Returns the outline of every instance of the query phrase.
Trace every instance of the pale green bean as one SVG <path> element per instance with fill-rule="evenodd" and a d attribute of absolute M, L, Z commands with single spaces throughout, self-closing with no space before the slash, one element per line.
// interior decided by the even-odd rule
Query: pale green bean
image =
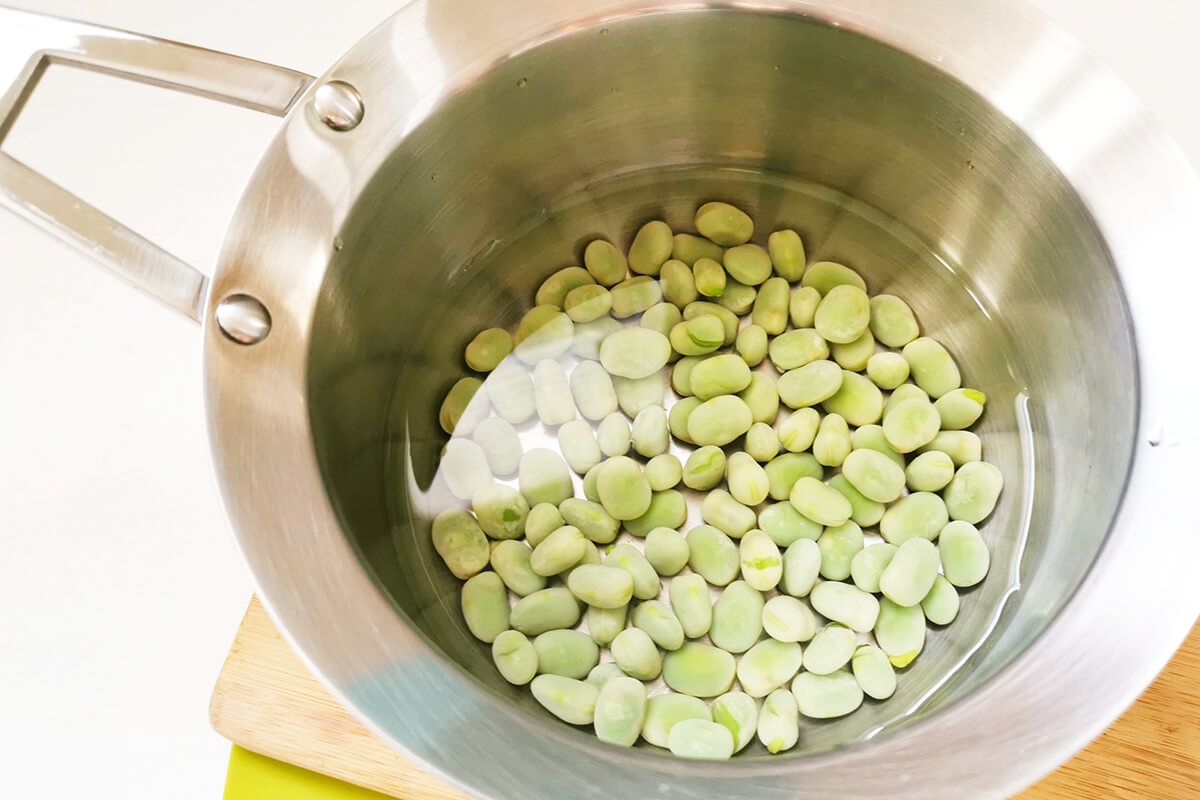
<path fill-rule="evenodd" d="M 507 590 L 501 578 L 494 572 L 486 571 L 471 577 L 463 585 L 461 591 L 461 604 L 463 616 L 469 630 L 475 637 L 489 644 L 510 627 L 510 613 Z"/>
<path fill-rule="evenodd" d="M 560 574 L 581 561 L 585 557 L 586 548 L 590 546 L 587 539 L 577 527 L 566 525 L 553 532 L 534 549 L 531 558 L 530 564 L 533 571 L 539 575 L 546 577 Z"/>
<path fill-rule="evenodd" d="M 799 719 L 797 702 L 792 692 L 785 689 L 778 689 L 768 695 L 764 702 L 758 718 L 757 737 L 770 754 L 775 754 L 790 749 L 796 745 L 799 737 Z"/>
<path fill-rule="evenodd" d="M 739 752 L 754 739 L 758 721 L 758 708 L 753 698 L 743 692 L 728 692 L 715 699 L 712 704 L 711 711 L 713 721 L 729 729 L 734 741 L 734 753 Z"/>
<path fill-rule="evenodd" d="M 684 319 L 686 320 L 705 315 L 717 316 L 723 323 L 725 330 L 724 344 L 729 345 L 735 341 L 739 323 L 738 316 L 726 308 L 716 303 L 701 301 L 695 301 L 684 308 Z"/>
<path fill-rule="evenodd" d="M 735 340 L 735 348 L 737 352 L 750 367 L 756 366 L 762 362 L 768 353 L 768 340 L 766 331 L 759 325 L 753 324 L 743 328 L 739 331 Z"/>
<path fill-rule="evenodd" d="M 851 268 L 835 262 L 824 261 L 814 263 L 807 268 L 801 280 L 802 287 L 811 287 L 815 289 L 823 296 L 829 293 L 833 288 L 843 285 L 855 287 L 865 292 L 866 288 L 865 282 L 860 275 Z"/>
<path fill-rule="evenodd" d="M 780 443 L 784 448 L 793 453 L 802 453 L 810 448 L 814 440 L 820 424 L 820 414 L 815 408 L 802 408 L 793 412 L 778 423 L 777 427 Z"/>
<path fill-rule="evenodd" d="M 712 624 L 709 633 L 709 638 L 715 645 L 728 653 L 743 653 L 757 641 L 762 632 L 762 611 L 764 604 L 762 594 L 745 581 L 738 580 L 729 584 L 714 604 Z M 729 688 L 727 686 L 714 694 L 719 694 Z"/>
<path fill-rule="evenodd" d="M 614 566 L 587 564 L 572 570 L 567 581 L 568 588 L 575 597 L 590 606 L 606 610 L 622 608 L 629 603 L 633 592 L 633 579 L 629 572 Z"/>
<path fill-rule="evenodd" d="M 894 694 L 897 682 L 894 669 L 886 654 L 875 645 L 865 644 L 857 648 L 852 659 L 851 666 L 854 677 L 865 694 L 877 700 L 887 699 Z"/>
<path fill-rule="evenodd" d="M 702 402 L 688 417 L 688 434 L 692 441 L 699 445 L 709 445 L 722 446 L 729 443 L 746 432 L 754 422 L 753 412 L 743 399 L 732 395 L 722 395 Z"/>
<path fill-rule="evenodd" d="M 535 547 L 553 532 L 564 525 L 564 520 L 557 506 L 551 503 L 539 503 L 532 506 L 526 519 L 525 526 L 525 533 L 527 541 L 530 547 Z"/>
<path fill-rule="evenodd" d="M 438 472 L 453 495 L 462 500 L 470 500 L 475 493 L 492 482 L 493 477 L 483 449 L 475 442 L 469 439 L 455 438 L 447 442 L 443 450 Z M 521 459 L 523 463 L 528 454 Z"/>
<path fill-rule="evenodd" d="M 659 276 L 661 290 L 665 301 L 671 303 L 681 310 L 688 304 L 698 299 L 699 295 L 691 267 L 686 262 L 676 259 L 671 259 L 663 264 Z"/>
<path fill-rule="evenodd" d="M 730 493 L 720 489 L 714 489 L 707 494 L 701 504 L 701 516 L 704 521 L 734 538 L 739 538 L 755 526 L 756 518 L 755 512 L 735 499 Z M 736 459 L 731 456 L 728 462 L 732 462 Z"/>
<path fill-rule="evenodd" d="M 887 655 L 892 665 L 897 668 L 905 668 L 917 657 L 924 646 L 926 630 L 925 616 L 920 606 L 905 607 L 897 605 L 885 597 L 880 602 L 880 613 L 874 631 L 876 643 Z"/>
<path fill-rule="evenodd" d="M 843 625 L 835 623 L 830 623 L 817 632 L 805 649 L 803 661 L 805 670 L 815 675 L 827 675 L 835 672 L 849 663 L 857 646 L 857 639 L 853 630 Z M 827 584 L 823 583 L 814 589 L 814 596 L 817 590 Z"/>
<path fill-rule="evenodd" d="M 614 378 L 614 384 L 620 408 L 628 417 L 635 417 L 645 407 L 653 405 L 662 405 L 665 395 L 665 387 L 663 376 L 657 372 L 641 379 Z"/>
<path fill-rule="evenodd" d="M 864 633 L 872 631 L 878 616 L 879 608 L 878 601 L 873 595 L 853 585 L 837 581 L 824 581 L 814 588 L 810 596 L 810 602 L 816 611 L 828 619 L 846 626 L 855 632 Z"/>
<path fill-rule="evenodd" d="M 880 533 L 887 542 L 899 546 L 909 539 L 917 537 L 933 541 L 949 521 L 947 507 L 941 497 L 936 494 L 925 492 L 917 492 L 905 496 L 888 508 L 880 522 Z"/>
<path fill-rule="evenodd" d="M 954 476 L 955 472 L 955 466 L 951 457 L 943 452 L 934 450 L 921 453 L 911 460 L 905 470 L 907 487 L 914 492 L 920 491 L 935 492 L 946 487 Z"/>
<path fill-rule="evenodd" d="M 885 437 L 892 448 L 901 453 L 910 453 L 931 442 L 938 433 L 940 424 L 940 418 L 934 406 L 927 400 L 915 398 L 897 404 L 884 416 L 882 425 Z"/>
<path fill-rule="evenodd" d="M 602 454 L 591 425 L 586 420 L 574 419 L 563 424 L 558 430 L 557 439 L 559 450 L 570 468 L 581 476 L 601 462 Z"/>
<path fill-rule="evenodd" d="M 594 722 L 596 735 L 601 741 L 623 747 L 631 747 L 637 740 L 645 720 L 648 703 L 646 688 L 642 682 L 626 676 L 617 675 L 607 680 L 599 690 L 595 705 Z"/>
<path fill-rule="evenodd" d="M 478 372 L 490 372 L 497 366 L 512 352 L 513 346 L 512 336 L 504 328 L 489 328 L 478 333 L 466 347 L 464 353 L 464 359 L 470 368 Z"/>
<path fill-rule="evenodd" d="M 893 352 L 879 352 L 870 356 L 866 365 L 867 376 L 882 390 L 894 390 L 905 382 L 911 373 L 908 363 L 901 354 Z"/>
<path fill-rule="evenodd" d="M 879 581 L 880 590 L 885 597 L 900 606 L 910 607 L 920 604 L 932 588 L 939 569 L 939 555 L 937 547 L 931 542 L 922 538 L 911 538 L 900 545 L 894 556 L 881 575 Z"/>
<path fill-rule="evenodd" d="M 669 593 L 672 608 L 687 638 L 698 638 L 707 634 L 711 627 L 712 615 L 712 605 L 708 585 L 703 576 L 699 574 L 678 575 L 670 584 Z"/>
<path fill-rule="evenodd" d="M 813 324 L 816 310 L 820 303 L 821 293 L 816 289 L 810 286 L 804 286 L 793 289 L 789 303 L 789 314 L 792 325 L 798 329 L 811 328 Z"/>
<path fill-rule="evenodd" d="M 526 452 L 522 457 L 518 471 L 518 481 L 519 489 L 531 506 L 539 503 L 546 502 L 556 505 L 573 495 L 573 487 L 567 465 L 556 451 L 544 448 L 536 448 Z"/>
<path fill-rule="evenodd" d="M 894 557 L 898 549 L 895 545 L 884 543 L 877 543 L 866 547 L 855 555 L 851 562 L 851 577 L 855 585 L 861 590 L 874 594 L 880 591 L 879 582 L 883 573 Z"/>
<path fill-rule="evenodd" d="M 623 456 L 629 451 L 632 442 L 630 424 L 622 413 L 614 411 L 602 419 L 597 430 L 597 440 L 601 451 L 605 456 L 612 457 Z"/>
<path fill-rule="evenodd" d="M 876 339 L 888 347 L 902 348 L 919 336 L 919 326 L 911 309 L 905 301 L 892 295 L 881 294 L 871 298 L 870 305 L 871 329 Z"/>
<path fill-rule="evenodd" d="M 711 720 L 711 714 L 707 705 L 703 700 L 687 695 L 670 692 L 649 698 L 646 717 L 642 731 L 642 737 L 650 744 L 664 748 L 668 747 L 670 729 L 680 722 L 689 719 Z"/>
<path fill-rule="evenodd" d="M 843 472 L 833 476 L 830 480 L 828 485 L 838 491 L 851 503 L 851 515 L 850 519 L 861 527 L 875 526 L 879 522 L 886 510 L 886 506 L 882 503 L 867 498 L 852 485 Z"/>
<path fill-rule="evenodd" d="M 965 521 L 955 521 L 946 525 L 939 537 L 938 548 L 946 579 L 955 586 L 965 588 L 978 584 L 986 575 L 990 566 L 990 556 L 987 546 L 979 532 L 972 523 Z"/>
<path fill-rule="evenodd" d="M 824 469 L 814 456 L 808 453 L 796 452 L 787 452 L 775 457 L 764 467 L 769 483 L 769 495 L 774 500 L 787 500 L 795 483 L 802 477 L 811 477 L 821 480 L 824 475 Z"/>
<path fill-rule="evenodd" d="M 576 409 L 568 378 L 561 364 L 552 358 L 537 362 L 534 373 L 535 403 L 539 419 L 547 426 L 557 426 L 575 418 Z"/>
<path fill-rule="evenodd" d="M 543 674 L 534 678 L 530 685 L 535 699 L 553 715 L 566 722 L 577 725 L 586 725 L 593 723 L 595 707 L 599 692 L 595 686 L 585 682 L 557 675 Z"/>
<path fill-rule="evenodd" d="M 567 295 L 564 302 L 564 310 L 574 323 L 590 322 L 608 314 L 611 308 L 612 302 L 611 294 L 607 288 L 594 284 L 590 284 L 572 289 Z"/>
<path fill-rule="evenodd" d="M 727 275 L 722 264 L 716 260 L 704 257 L 695 262 L 692 267 L 693 273 L 693 278 L 698 294 L 705 297 L 719 298 L 724 294 L 727 282 Z"/>
<path fill-rule="evenodd" d="M 790 287 L 787 280 L 781 277 L 768 278 L 760 288 L 755 299 L 752 312 L 752 322 L 771 335 L 781 334 L 786 328 L 789 320 L 788 309 L 790 297 Z"/>
<path fill-rule="evenodd" d="M 534 639 L 533 644 L 538 656 L 539 673 L 557 675 L 578 680 L 584 679 L 599 662 L 599 648 L 587 634 L 573 630 L 554 630 L 539 635 Z"/>
<path fill-rule="evenodd" d="M 766 602 L 763 611 L 763 626 L 766 633 L 773 639 L 783 642 L 808 642 L 817 632 L 817 622 L 816 617 L 806 604 L 794 597 L 786 595 L 777 595 Z"/>
<path fill-rule="evenodd" d="M 778 547 L 763 531 L 755 529 L 748 532 L 739 542 L 739 551 L 742 579 L 753 588 L 761 592 L 769 591 L 775 588 L 782 578 L 782 558 Z"/>
<path fill-rule="evenodd" d="M 701 315 L 677 324 L 670 330 L 669 341 L 675 352 L 687 357 L 696 357 L 709 354 L 720 348 L 724 343 L 724 327 L 720 319 L 711 315 Z M 685 369 L 689 374 L 689 380 L 685 394 L 692 394 L 690 383 L 690 372 L 699 361 L 692 361 Z"/>
<path fill-rule="evenodd" d="M 484 533 L 474 517 L 466 510 L 454 508 L 440 513 L 432 522 L 432 539 L 435 550 L 455 576 L 462 581 L 478 573 L 488 565 L 490 554 L 490 546 Z"/>
<path fill-rule="evenodd" d="M 936 399 L 961 386 L 961 378 L 959 370 L 953 358 L 939 342 L 927 337 L 913 340 L 903 347 L 903 354 L 910 367 L 914 382 L 932 398 Z"/>
<path fill-rule="evenodd" d="M 774 423 L 778 415 L 780 401 L 776 383 L 770 376 L 763 372 L 753 372 L 748 386 L 739 392 L 737 396 L 744 401 L 751 411 L 753 422 L 769 424 Z"/>
<path fill-rule="evenodd" d="M 671 528 L 660 527 L 652 530 L 646 535 L 644 550 L 645 557 L 659 575 L 666 577 L 675 575 L 687 565 L 690 553 L 686 540 L 682 534 Z"/>
<path fill-rule="evenodd" d="M 597 490 L 601 503 L 609 514 L 618 520 L 630 520 L 638 518 L 649 509 L 652 495 L 649 483 L 637 462 L 626 456 L 616 456 L 604 462 L 597 476 Z"/>
<path fill-rule="evenodd" d="M 981 461 L 975 461 L 960 466 L 944 492 L 945 504 L 951 519 L 976 524 L 988 517 L 994 509 L 1003 486 L 1003 475 L 993 464 Z"/>
<path fill-rule="evenodd" d="M 943 575 L 939 574 L 929 592 L 921 602 L 921 607 L 929 622 L 936 625 L 948 625 L 956 619 L 960 606 L 960 600 L 957 591 L 952 583 Z"/>
<path fill-rule="evenodd" d="M 700 525 L 686 533 L 686 539 L 689 549 L 689 567 L 708 582 L 716 586 L 724 586 L 730 583 L 738 574 L 740 567 L 738 547 L 726 534 L 714 527 L 707 525 Z"/>
<path fill-rule="evenodd" d="M 869 379 L 855 372 L 843 371 L 843 379 L 836 393 L 822 402 L 826 412 L 839 414 L 851 425 L 858 427 L 877 423 L 882 415 L 884 403 L 882 393 Z"/>
<path fill-rule="evenodd" d="M 765 464 L 776 458 L 780 452 L 780 444 L 778 435 L 773 427 L 765 422 L 755 422 L 747 433 L 745 440 L 745 451 L 756 461 Z"/>
<path fill-rule="evenodd" d="M 662 301 L 662 291 L 659 281 L 647 275 L 640 275 L 621 281 L 610 289 L 612 301 L 611 314 L 617 319 L 626 319 L 644 311 Z"/>
<path fill-rule="evenodd" d="M 631 441 L 635 450 L 644 457 L 651 458 L 665 453 L 669 445 L 670 437 L 667 414 L 662 406 L 655 405 L 644 408 L 636 415 L 631 430 Z"/>
<path fill-rule="evenodd" d="M 725 252 L 723 263 L 728 274 L 734 279 L 747 286 L 757 286 L 764 283 L 771 276 L 772 264 L 768 252 L 763 248 L 755 244 L 742 244 L 728 248 Z"/>
<path fill-rule="evenodd" d="M 817 540 L 823 530 L 823 526 L 804 517 L 787 501 L 769 505 L 759 512 L 757 522 L 758 526 L 777 546 L 787 548 L 800 539 Z"/>
<path fill-rule="evenodd" d="M 533 645 L 526 636 L 516 630 L 507 630 L 498 635 L 492 643 L 492 656 L 497 669 L 505 680 L 514 685 L 523 686 L 533 680 L 538 670 L 538 657 Z"/>
<path fill-rule="evenodd" d="M 821 552 L 821 575 L 828 580 L 844 580 L 850 576 L 850 565 L 855 555 L 863 549 L 864 540 L 861 528 L 851 520 L 837 526 L 827 527 L 817 543 Z"/>
<path fill-rule="evenodd" d="M 781 372 L 798 368 L 815 361 L 826 360 L 831 356 L 828 344 L 814 328 L 798 328 L 776 336 L 769 342 L 768 353 L 772 364 Z"/>
<path fill-rule="evenodd" d="M 589 634 L 596 643 L 603 647 L 609 647 L 620 632 L 625 629 L 627 619 L 628 605 L 616 608 L 604 609 L 589 605 L 585 614 L 585 619 Z"/>
<path fill-rule="evenodd" d="M 959 430 L 967 428 L 974 424 L 982 414 L 986 401 L 985 394 L 974 389 L 956 389 L 943 395 L 934 403 L 941 420 L 941 429 L 946 430 Z"/>
<path fill-rule="evenodd" d="M 888 443 L 880 425 L 867 425 L 856 428 L 851 435 L 852 442 L 854 449 L 869 449 L 883 454 L 903 469 L 905 462 L 904 456 L 896 452 Z"/>
<path fill-rule="evenodd" d="M 842 386 L 844 371 L 834 362 L 826 360 L 818 360 L 784 373 L 778 381 L 778 391 L 782 402 L 793 409 L 812 406 L 827 400 L 835 395 Z"/>
<path fill-rule="evenodd" d="M 581 612 L 577 599 L 564 587 L 552 587 L 531 594 L 519 600 L 511 609 L 510 624 L 515 629 L 526 635 L 535 636 L 550 630 L 573 627 L 579 620 Z"/>
<path fill-rule="evenodd" d="M 899 498 L 905 486 L 905 470 L 886 456 L 874 450 L 864 448 L 855 450 L 848 454 L 842 464 L 842 473 L 853 486 L 866 497 L 878 503 L 890 503 Z"/>
<path fill-rule="evenodd" d="M 651 328 L 629 327 L 613 333 L 604 339 L 600 347 L 600 361 L 605 370 L 614 376 L 635 380 L 645 378 L 659 371 L 670 359 L 671 345 L 666 336 Z"/>
<path fill-rule="evenodd" d="M 793 682 L 791 689 L 800 713 L 806 717 L 814 719 L 829 719 L 844 716 L 853 712 L 861 705 L 864 697 L 863 692 L 853 675 L 843 669 L 827 675 L 817 675 L 810 672 L 800 673 Z"/>
<path fill-rule="evenodd" d="M 930 400 L 929 395 L 923 390 L 914 384 L 908 383 L 903 383 L 894 390 L 889 396 L 885 404 L 884 413 L 886 416 L 898 404 L 907 400 L 918 399 Z"/>
<path fill-rule="evenodd" d="M 766 639 L 754 645 L 740 659 L 737 669 L 737 677 L 744 691 L 752 697 L 764 697 L 791 681 L 802 666 L 803 660 L 802 645 L 770 639 Z"/>
<path fill-rule="evenodd" d="M 931 442 L 919 449 L 919 452 L 939 451 L 949 455 L 954 465 L 960 467 L 967 463 L 980 461 L 982 457 L 982 443 L 978 436 L 970 431 L 940 431 Z"/>
<path fill-rule="evenodd" d="M 668 453 L 663 453 L 651 458 L 644 469 L 644 473 L 651 487 L 652 491 L 659 492 L 676 487 L 682 479 L 683 467 L 679 460 L 675 455 Z"/>
<path fill-rule="evenodd" d="M 558 358 L 571 346 L 574 333 L 574 323 L 557 305 L 539 304 L 526 313 L 519 324 L 514 339 L 514 354 L 522 361 L 529 364 L 535 364 L 542 360 Z"/>
<path fill-rule="evenodd" d="M 717 396 L 733 394 L 742 390 L 750 384 L 751 372 L 741 357 L 734 353 L 707 357 L 691 369 L 690 378 L 692 394 L 702 400 L 708 400 Z"/>
<path fill-rule="evenodd" d="M 668 739 L 668 745 L 673 755 L 684 759 L 719 761 L 728 760 L 734 752 L 734 741 L 732 733 L 725 727 L 714 722 L 689 718 L 680 722 L 671 729 Z"/>
<path fill-rule="evenodd" d="M 511 475 L 517 471 L 523 451 L 519 437 L 511 424 L 499 417 L 490 417 L 483 420 L 476 426 L 472 438 L 483 450 L 490 469 L 496 475 Z"/>
<path fill-rule="evenodd" d="M 750 312 L 757 296 L 756 288 L 729 277 L 726 282 L 725 289 L 719 298 L 714 298 L 716 302 L 738 316 L 743 316 Z"/>
<path fill-rule="evenodd" d="M 823 418 L 812 446 L 813 455 L 820 464 L 830 467 L 839 467 L 850 453 L 852 448 L 849 426 L 844 418 L 840 414 L 830 413 Z"/>
<path fill-rule="evenodd" d="M 677 692 L 699 698 L 716 697 L 728 691 L 735 677 L 736 663 L 734 657 L 725 650 L 698 642 L 686 642 L 679 649 L 666 653 L 662 665 L 662 675 L 666 685 Z"/>
<path fill-rule="evenodd" d="M 706 257 L 719 261 L 723 258 L 724 248 L 702 237 L 684 233 L 674 235 L 672 257 L 690 266 L 694 264 L 699 258 Z"/>
<path fill-rule="evenodd" d="M 447 393 L 439 410 L 439 424 L 447 434 L 469 435 L 478 423 L 486 417 L 489 411 L 488 394 L 477 391 L 484 385 L 478 378 L 465 377 L 458 380 Z"/>
<path fill-rule="evenodd" d="M 595 278 L 585 269 L 577 266 L 562 269 L 554 273 L 544 280 L 538 289 L 535 296 L 535 306 L 552 306 L 562 309 L 566 298 L 571 291 L 582 286 L 595 285 Z"/>
<path fill-rule="evenodd" d="M 852 511 L 849 501 L 837 491 L 813 477 L 805 476 L 798 479 L 794 485 L 789 496 L 789 501 L 801 514 L 813 521 L 826 526 L 838 526 L 849 520 Z"/>
<path fill-rule="evenodd" d="M 667 223 L 658 220 L 646 223 L 636 234 L 629 248 L 627 261 L 631 271 L 643 275 L 658 276 L 662 265 L 670 258 L 673 246 L 673 232 Z"/>
<path fill-rule="evenodd" d="M 754 229 L 753 220 L 744 212 L 732 205 L 721 202 L 709 202 L 700 206 L 695 215 L 694 220 L 697 231 L 707 239 L 719 245 L 726 247 L 743 244 L 751 239 Z"/>
<path fill-rule="evenodd" d="M 770 486 L 769 479 L 763 467 L 746 452 L 735 452 L 727 458 L 726 480 L 729 487 L 729 494 L 738 502 L 746 506 L 757 506 L 767 498 Z M 747 516 L 753 525 L 754 515 L 752 510 Z M 705 520 L 715 524 L 712 520 Z M 732 531 L 725 530 L 733 535 Z"/>
<path fill-rule="evenodd" d="M 646 632 L 656 645 L 667 651 L 678 650 L 684 643 L 684 632 L 680 622 L 670 608 L 658 600 L 648 600 L 637 605 L 632 616 L 632 624 Z"/>
<path fill-rule="evenodd" d="M 595 686 L 598 690 L 602 690 L 604 685 L 609 681 L 617 677 L 627 677 L 615 662 L 602 662 L 592 669 L 585 681 Z M 596 640 L 594 634 L 592 639 Z"/>
<path fill-rule="evenodd" d="M 797 540 L 786 548 L 783 558 L 783 575 L 781 586 L 783 592 L 794 597 L 804 597 L 810 593 L 819 575 L 823 559 L 822 552 L 817 540 L 802 538 Z"/>
<path fill-rule="evenodd" d="M 589 420 L 598 421 L 615 412 L 618 407 L 617 399 L 612 379 L 599 363 L 592 361 L 583 361 L 575 366 L 569 378 L 569 383 L 576 406 L 583 417 Z"/>
<path fill-rule="evenodd" d="M 627 628 L 619 633 L 612 642 L 610 647 L 614 660 L 624 673 L 633 678 L 640 680 L 654 680 L 662 673 L 662 659 L 657 647 L 647 634 L 639 628 Z"/>
<path fill-rule="evenodd" d="M 672 389 L 683 398 L 692 396 L 690 381 L 691 370 L 704 359 L 698 356 L 680 358 L 672 368 L 671 381 Z"/>
<path fill-rule="evenodd" d="M 641 552 L 629 544 L 621 543 L 612 547 L 604 561 L 605 566 L 612 566 L 621 568 L 630 574 L 633 580 L 633 596 L 641 600 L 651 599 L 657 596 L 661 590 L 661 582 L 657 573 Z"/>
<path fill-rule="evenodd" d="M 710 445 L 698 448 L 689 455 L 685 464 L 682 479 L 685 486 L 698 491 L 706 491 L 714 488 L 720 483 L 724 476 L 727 460 L 723 451 L 718 447 Z"/>
<path fill-rule="evenodd" d="M 673 327 L 682 321 L 682 314 L 680 309 L 668 302 L 660 302 L 645 311 L 640 321 L 640 327 L 652 329 L 668 338 Z"/>
<path fill-rule="evenodd" d="M 644 537 L 654 528 L 661 527 L 677 529 L 683 526 L 687 518 L 687 504 L 682 494 L 675 490 L 667 490 L 653 493 L 650 506 L 644 514 L 633 520 L 626 521 L 625 527 L 633 536 Z"/>
<path fill-rule="evenodd" d="M 772 263 L 777 274 L 787 281 L 792 282 L 799 280 L 802 276 L 806 262 L 805 249 L 801 238 L 794 230 L 786 229 L 774 232 L 768 237 L 768 250 Z"/>
<path fill-rule="evenodd" d="M 625 278 L 627 273 L 627 262 L 623 253 L 615 245 L 603 240 L 592 240 L 584 250 L 584 263 L 587 270 L 598 283 L 607 287 L 615 285 Z"/>
<path fill-rule="evenodd" d="M 514 540 L 499 541 L 492 549 L 490 562 L 492 568 L 500 577 L 508 589 L 519 596 L 526 596 L 546 588 L 546 579 L 532 570 L 531 562 L 532 550 L 526 543 Z"/>

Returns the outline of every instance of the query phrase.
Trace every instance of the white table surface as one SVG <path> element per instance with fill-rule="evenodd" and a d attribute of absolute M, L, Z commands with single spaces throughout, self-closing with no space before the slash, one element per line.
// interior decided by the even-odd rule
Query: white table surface
<path fill-rule="evenodd" d="M 228 533 L 211 466 L 201 400 L 198 329 L 95 268 L 86 258 L 0 211 L 0 418 L 5 421 L 0 461 L 0 795 L 18 798 L 160 798 L 212 800 L 221 796 L 229 745 L 207 726 L 208 696 L 253 586 Z M 224 229 L 243 185 L 275 128 L 275 119 L 58 67 L 50 73 L 5 148 L 199 268 L 211 272 Z M 397 0 L 342 0 L 334 5 L 277 0 L 2 0 L 18 6 L 144 32 L 269 61 L 316 75 L 401 2 Z M 1091 45 L 1132 84 L 1196 163 L 1200 165 L 1200 108 L 1194 101 L 1194 75 L 1200 64 L 1193 33 L 1200 20 L 1200 4 L 1174 0 L 1037 0 Z"/>

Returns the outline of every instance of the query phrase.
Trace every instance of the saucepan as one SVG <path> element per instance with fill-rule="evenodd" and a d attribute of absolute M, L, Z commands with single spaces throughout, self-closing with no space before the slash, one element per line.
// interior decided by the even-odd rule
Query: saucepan
<path fill-rule="evenodd" d="M 1183 157 L 1122 83 L 1076 41 L 1026 4 L 1004 0 L 746 0 L 726 3 L 701 0 L 412 0 L 319 77 L 148 37 L 0 9 L 7 89 L 0 103 L 1 139 L 49 65 L 70 64 L 276 114 L 284 121 L 245 190 L 210 279 L 3 153 L 0 157 L 2 204 L 78 247 L 145 292 L 200 323 L 212 451 L 229 517 L 269 610 L 316 675 L 386 742 L 480 798 L 999 798 L 1046 774 L 1113 721 L 1166 663 L 1200 612 L 1200 540 L 1187 504 L 1200 470 L 1200 422 L 1178 373 L 1196 364 L 1185 330 L 1200 292 L 1192 255 L 1200 218 L 1200 183 Z M 582 244 L 599 235 L 626 244 L 639 222 L 659 217 L 684 230 L 698 202 L 717 197 L 801 232 L 812 255 L 853 263 L 874 287 L 907 297 L 930 332 L 949 344 L 990 398 L 980 435 L 1008 482 L 988 529 L 994 568 L 953 627 L 937 631 L 891 701 L 808 729 L 794 753 L 773 757 L 752 747 L 727 764 L 683 762 L 656 748 L 616 749 L 547 716 L 523 690 L 506 685 L 460 619 L 456 582 L 435 557 L 429 538 L 432 483 L 442 445 L 436 410 L 473 332 L 517 320 L 542 276 L 579 260 Z"/>

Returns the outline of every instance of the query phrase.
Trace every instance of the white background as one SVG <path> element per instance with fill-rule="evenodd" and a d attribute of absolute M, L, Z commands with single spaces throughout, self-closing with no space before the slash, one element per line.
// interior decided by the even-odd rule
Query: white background
<path fill-rule="evenodd" d="M 209 456 L 201 398 L 198 328 L 154 304 L 16 218 L 0 212 L 0 661 L 0 768 L 6 796 L 17 798 L 158 798 L 210 800 L 221 797 L 228 747 L 207 725 L 208 695 L 253 588 L 223 519 Z M 207 273 L 211 271 L 227 221 L 246 179 L 277 125 L 273 118 L 61 68 L 51 71 L 4 148 Z M 401 0 L 344 0 L 331 4 L 254 0 L 3 0 L 15 5 L 179 40 L 319 74 L 359 37 L 399 5 Z M 1112 0 L 1037 0 L 1105 57 L 1137 90 L 1194 160 L 1200 164 L 1200 109 L 1194 101 L 1194 76 L 1200 65 L 1194 37 L 1200 5 L 1181 0 L 1143 0 L 1134 7 Z M 40 43 L 3 43 L 33 50 Z"/>

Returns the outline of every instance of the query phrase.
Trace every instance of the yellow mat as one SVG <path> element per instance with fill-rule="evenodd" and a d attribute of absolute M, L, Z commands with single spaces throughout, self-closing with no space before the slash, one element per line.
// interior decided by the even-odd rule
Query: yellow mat
<path fill-rule="evenodd" d="M 234 745 L 230 758 L 224 800 L 395 800 L 388 796 L 256 754 Z"/>

